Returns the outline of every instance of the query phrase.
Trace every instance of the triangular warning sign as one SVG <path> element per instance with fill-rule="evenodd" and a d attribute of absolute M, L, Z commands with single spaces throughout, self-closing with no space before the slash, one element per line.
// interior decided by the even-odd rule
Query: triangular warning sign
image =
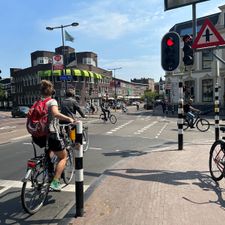
<path fill-rule="evenodd" d="M 207 18 L 201 28 L 192 46 L 192 48 L 196 49 L 205 48 L 213 46 L 225 45 L 225 42 L 223 38 L 216 29 L 209 19 Z"/>

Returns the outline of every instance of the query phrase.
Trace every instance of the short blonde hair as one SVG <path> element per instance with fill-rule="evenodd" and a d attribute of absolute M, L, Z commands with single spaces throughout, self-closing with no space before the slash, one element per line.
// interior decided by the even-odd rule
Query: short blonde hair
<path fill-rule="evenodd" d="M 49 81 L 47 80 L 42 80 L 41 83 L 41 95 L 44 96 L 51 96 L 54 90 L 53 84 Z"/>

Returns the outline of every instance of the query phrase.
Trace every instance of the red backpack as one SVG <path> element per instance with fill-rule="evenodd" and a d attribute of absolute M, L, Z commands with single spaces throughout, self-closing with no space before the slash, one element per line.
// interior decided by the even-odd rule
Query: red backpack
<path fill-rule="evenodd" d="M 42 137 L 48 135 L 49 131 L 48 116 L 48 107 L 46 103 L 50 100 L 51 100 L 51 98 L 47 98 L 45 99 L 36 101 L 30 109 L 27 116 L 27 125 L 26 123 L 27 130 L 32 136 L 37 137 Z"/>

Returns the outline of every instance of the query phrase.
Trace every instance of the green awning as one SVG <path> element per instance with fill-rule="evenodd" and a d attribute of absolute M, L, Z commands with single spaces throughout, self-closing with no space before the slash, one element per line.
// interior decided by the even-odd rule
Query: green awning
<path fill-rule="evenodd" d="M 61 70 L 54 70 L 52 71 L 54 76 L 60 76 L 61 74 Z"/>
<path fill-rule="evenodd" d="M 50 77 L 51 75 L 51 70 L 46 70 L 44 71 L 38 71 L 38 76 L 43 76 Z"/>
<path fill-rule="evenodd" d="M 82 76 L 87 77 L 89 77 L 89 72 L 85 70 L 81 70 L 81 72 Z"/>
<path fill-rule="evenodd" d="M 89 76 L 92 78 L 94 78 L 94 73 L 90 71 L 89 72 Z"/>
<path fill-rule="evenodd" d="M 99 77 L 97 73 L 94 73 L 94 78 L 99 79 Z"/>
<path fill-rule="evenodd" d="M 66 75 L 71 75 L 71 69 L 66 69 Z"/>
<path fill-rule="evenodd" d="M 98 79 L 102 79 L 103 77 L 103 75 L 96 73 L 94 73 L 94 78 Z"/>
<path fill-rule="evenodd" d="M 81 71 L 82 70 L 75 69 L 72 70 L 74 74 L 74 76 L 82 76 Z"/>

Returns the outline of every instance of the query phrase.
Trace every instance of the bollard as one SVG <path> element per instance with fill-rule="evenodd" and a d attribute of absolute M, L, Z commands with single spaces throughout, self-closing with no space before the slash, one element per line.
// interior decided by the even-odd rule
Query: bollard
<path fill-rule="evenodd" d="M 215 140 L 219 140 L 219 94 L 218 87 L 218 83 L 216 83 L 215 88 L 215 100 L 214 104 L 215 108 Z"/>
<path fill-rule="evenodd" d="M 179 86 L 180 98 L 178 104 L 178 122 L 177 120 L 178 128 L 178 150 L 183 150 L 183 83 L 181 82 L 179 82 Z"/>
<path fill-rule="evenodd" d="M 83 171 L 83 135 L 82 137 L 83 130 L 82 121 L 78 121 L 76 127 L 76 131 L 75 150 L 75 190 L 76 208 L 76 212 L 75 217 L 82 217 L 84 213 L 84 197 L 83 178 L 84 178 Z"/>

